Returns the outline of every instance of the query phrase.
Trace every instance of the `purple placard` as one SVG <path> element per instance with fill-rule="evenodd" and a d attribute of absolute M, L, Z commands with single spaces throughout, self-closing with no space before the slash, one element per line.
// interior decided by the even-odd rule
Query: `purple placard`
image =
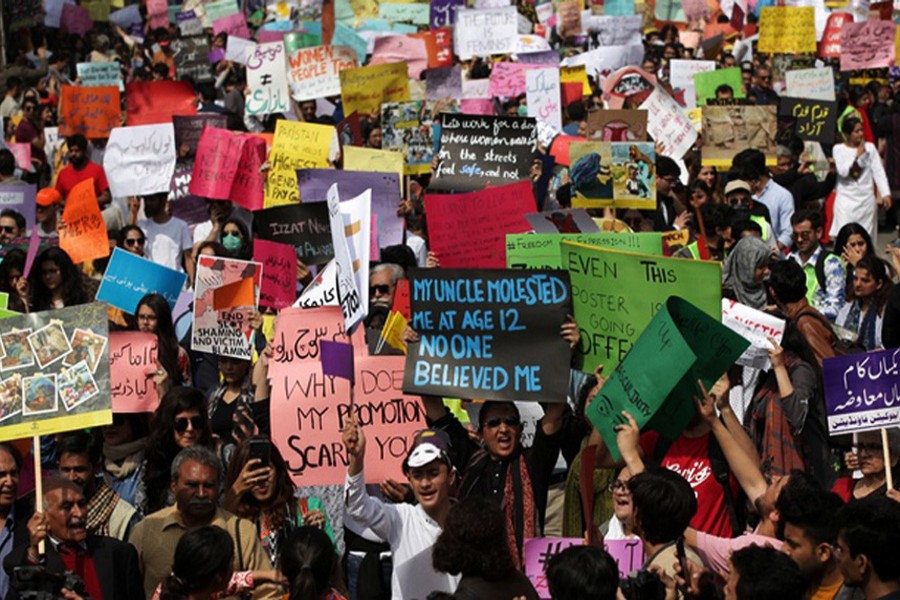
<path fill-rule="evenodd" d="M 348 171 L 338 171 L 331 169 L 306 169 L 297 171 L 301 202 L 316 202 L 325 200 L 328 188 L 334 183 L 338 184 L 339 195 L 343 199 L 352 199 L 368 189 L 372 190 L 372 206 L 373 220 L 377 218 L 379 227 L 378 234 L 378 247 L 382 248 L 403 243 L 403 220 L 396 213 L 400 197 L 400 189 L 399 176 L 395 173 Z"/>
<path fill-rule="evenodd" d="M 549 600 L 550 596 L 545 571 L 549 560 L 569 547 L 583 544 L 584 540 L 580 538 L 543 537 L 526 539 L 524 543 L 525 573 L 529 578 L 540 598 Z M 617 563 L 620 579 L 627 577 L 628 573 L 641 568 L 644 561 L 644 552 L 642 542 L 637 538 L 625 540 L 604 540 L 604 548 Z"/>
<path fill-rule="evenodd" d="M 72 4 L 63 4 L 61 16 L 61 29 L 65 32 L 83 36 L 93 28 L 93 21 L 90 16 L 88 9 Z"/>
<path fill-rule="evenodd" d="M 319 345 L 323 374 L 341 378 L 348 380 L 354 384 L 354 361 L 353 348 L 352 344 L 325 340 L 320 340 Z"/>
<path fill-rule="evenodd" d="M 210 64 L 214 64 L 224 59 L 225 57 L 225 50 L 221 49 L 218 49 L 208 53 L 208 59 Z"/>
<path fill-rule="evenodd" d="M 224 32 L 230 35 L 234 35 L 243 39 L 250 39 L 251 35 L 248 29 L 246 21 L 242 12 L 218 18 L 213 21 L 213 30 L 215 35 Z"/>
<path fill-rule="evenodd" d="M 437 29 L 454 25 L 456 18 L 456 8 L 463 5 L 463 0 L 431 0 L 430 21 L 430 25 L 431 29 Z"/>
<path fill-rule="evenodd" d="M 0 185 L 0 210 L 7 209 L 12 209 L 20 213 L 26 219 L 26 232 L 35 227 L 36 187 L 31 184 L 8 184 L 6 185 Z M 23 231 L 22 236 L 27 235 Z"/>
<path fill-rule="evenodd" d="M 858 431 L 874 430 L 897 426 L 900 422 L 900 349 L 890 349 L 862 354 L 853 354 L 825 359 L 823 363 L 827 418 L 829 435 Z"/>

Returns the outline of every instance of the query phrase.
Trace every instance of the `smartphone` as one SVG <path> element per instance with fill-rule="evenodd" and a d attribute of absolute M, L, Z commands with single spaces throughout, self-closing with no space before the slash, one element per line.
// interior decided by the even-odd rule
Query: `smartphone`
<path fill-rule="evenodd" d="M 681 568 L 682 577 L 689 587 L 690 583 L 687 567 L 687 560 L 684 543 L 684 538 L 682 537 L 676 541 L 676 556 Z"/>
<path fill-rule="evenodd" d="M 268 467 L 270 464 L 270 440 L 252 439 L 249 443 L 249 459 L 259 459 L 260 461 L 258 468 Z"/>

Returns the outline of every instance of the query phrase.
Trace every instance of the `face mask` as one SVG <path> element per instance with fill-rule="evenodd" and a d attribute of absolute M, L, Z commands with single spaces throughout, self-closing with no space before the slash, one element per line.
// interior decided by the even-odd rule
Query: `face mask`
<path fill-rule="evenodd" d="M 241 246 L 241 239 L 237 235 L 227 234 L 223 237 L 222 244 L 226 249 L 231 251 L 239 249 Z"/>
<path fill-rule="evenodd" d="M 528 107 L 524 105 L 519 105 L 517 111 L 519 116 L 528 116 Z"/>

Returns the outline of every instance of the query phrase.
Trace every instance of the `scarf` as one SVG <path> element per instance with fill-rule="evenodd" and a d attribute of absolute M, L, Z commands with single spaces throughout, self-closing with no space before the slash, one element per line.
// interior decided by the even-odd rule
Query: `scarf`
<path fill-rule="evenodd" d="M 105 470 L 116 479 L 122 479 L 132 474 L 140 466 L 144 459 L 144 451 L 147 441 L 147 437 L 142 438 L 114 446 L 107 443 L 103 444 L 103 453 L 105 457 Z"/>
<path fill-rule="evenodd" d="M 524 457 L 520 451 L 511 458 L 506 466 L 502 507 L 505 514 L 507 541 L 516 569 L 523 569 L 522 551 L 525 539 L 536 537 L 537 517 L 534 499 L 534 492 Z M 464 498 L 471 494 L 476 485 L 481 479 L 485 469 L 492 459 L 486 450 L 481 449 L 473 455 L 460 488 L 460 497 Z"/>
<path fill-rule="evenodd" d="M 760 386 L 751 405 L 750 426 L 750 435 L 759 451 L 763 463 L 769 465 L 769 473 L 776 475 L 787 475 L 794 469 L 805 470 L 801 441 L 796 436 L 783 410 L 774 371 L 771 370 Z M 789 372 L 800 360 L 785 352 L 785 365 Z"/>
<path fill-rule="evenodd" d="M 97 489 L 88 504 L 87 509 L 87 519 L 86 526 L 89 531 L 96 535 L 109 536 L 109 521 L 113 511 L 120 498 L 119 494 L 117 493 L 104 482 L 99 482 Z"/>
<path fill-rule="evenodd" d="M 742 239 L 736 244 L 726 260 L 723 270 L 723 287 L 731 290 L 736 300 L 741 303 L 757 309 L 762 310 L 767 304 L 766 290 L 762 284 L 756 281 L 755 276 L 756 269 L 767 261 L 772 256 L 772 251 L 766 243 L 757 238 L 748 237 Z"/>
<path fill-rule="evenodd" d="M 862 316 L 862 306 L 860 300 L 854 300 L 848 314 L 847 320 L 844 325 L 847 328 L 857 332 L 859 336 L 858 342 L 870 351 L 876 349 L 876 334 L 877 312 L 873 303 L 871 303 L 869 308 L 866 312 L 865 316 Z"/>

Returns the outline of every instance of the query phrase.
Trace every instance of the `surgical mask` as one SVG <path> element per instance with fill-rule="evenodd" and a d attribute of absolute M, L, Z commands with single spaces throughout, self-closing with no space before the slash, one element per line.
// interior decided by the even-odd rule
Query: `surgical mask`
<path fill-rule="evenodd" d="M 242 242 L 239 236 L 230 233 L 223 236 L 222 243 L 225 248 L 230 251 L 236 250 L 241 247 Z"/>

